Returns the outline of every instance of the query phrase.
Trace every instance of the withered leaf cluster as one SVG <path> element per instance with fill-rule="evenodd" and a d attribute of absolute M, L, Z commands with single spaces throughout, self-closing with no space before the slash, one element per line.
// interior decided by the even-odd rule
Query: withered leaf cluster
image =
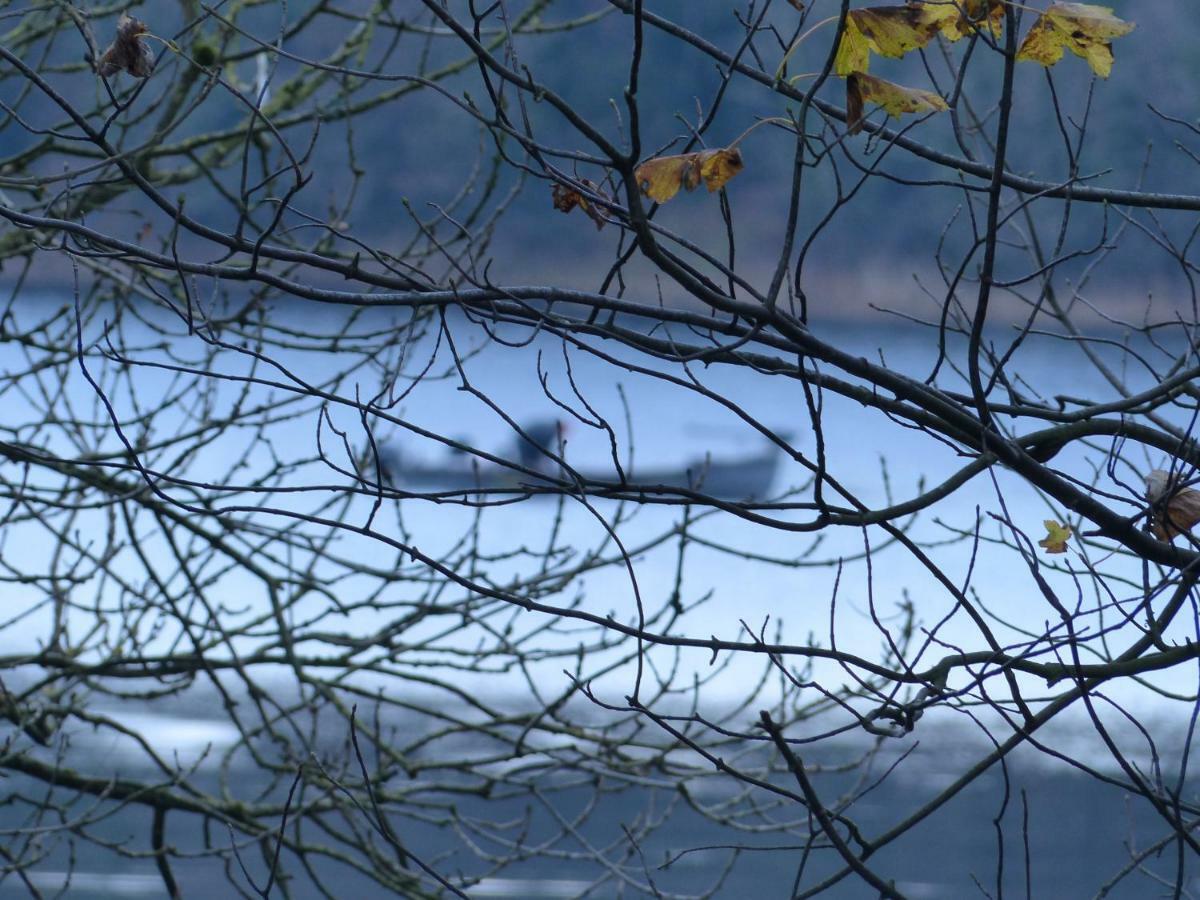
<path fill-rule="evenodd" d="M 896 59 L 925 47 L 939 34 L 953 42 L 979 31 L 997 38 L 1003 32 L 1005 0 L 960 0 L 956 3 L 912 0 L 903 5 L 868 7 L 849 10 L 835 55 L 834 73 L 847 79 L 847 109 L 850 134 L 861 130 L 863 104 L 874 100 L 895 117 L 904 112 L 928 112 L 947 108 L 944 102 L 930 100 L 931 93 L 866 76 L 872 54 Z M 1053 2 L 1042 12 L 1020 45 L 1017 59 L 1052 66 L 1062 58 L 1065 49 L 1085 59 L 1097 75 L 1107 79 L 1113 64 L 1111 40 L 1129 33 L 1135 26 L 1114 16 L 1108 7 L 1072 2 Z"/>
<path fill-rule="evenodd" d="M 153 54 L 141 37 L 148 32 L 146 24 L 140 20 L 123 14 L 118 23 L 115 38 L 97 61 L 96 70 L 102 77 L 109 77 L 123 70 L 136 78 L 147 78 L 151 73 L 154 66 Z"/>
<path fill-rule="evenodd" d="M 1128 34 L 1136 26 L 1113 16 L 1111 8 L 1071 2 L 1057 2 L 1051 4 L 1040 16 L 1024 39 L 1018 51 L 1017 59 L 1037 62 L 1048 67 L 1058 62 L 1066 49 L 1086 60 L 1093 72 L 1101 78 L 1108 78 L 1114 61 L 1111 45 L 1112 39 Z"/>
<path fill-rule="evenodd" d="M 898 58 L 915 49 L 924 48 L 939 32 L 954 42 L 973 32 L 982 25 L 999 35 L 1003 21 L 1003 0 L 968 0 L 963 4 L 910 2 L 902 6 L 867 7 L 849 11 L 835 60 L 835 73 L 842 76 L 868 71 L 870 52 L 889 58 Z"/>
<path fill-rule="evenodd" d="M 894 59 L 926 46 L 939 34 L 952 42 L 980 32 L 993 40 L 1003 32 L 1006 0 L 909 0 L 904 5 L 867 7 L 849 10 L 835 56 L 834 73 L 846 79 L 848 132 L 854 135 L 862 130 L 866 106 L 873 103 L 895 119 L 904 114 L 940 112 L 949 109 L 946 100 L 935 92 L 894 83 L 868 74 L 871 53 Z M 1021 44 L 1017 58 L 1051 66 L 1069 49 L 1086 60 L 1096 74 L 1107 78 L 1112 66 L 1111 40 L 1130 32 L 1135 26 L 1116 18 L 1108 7 L 1068 2 L 1053 2 L 1039 17 Z M 660 204 L 669 201 L 681 190 L 693 191 L 702 181 L 710 193 L 719 190 L 745 167 L 737 146 L 723 148 L 650 158 L 637 167 L 634 174 L 642 193 Z M 578 206 L 602 229 L 606 219 L 583 194 L 565 185 L 553 186 L 554 207 L 567 214 Z M 593 182 L 579 181 L 590 192 L 599 193 Z M 124 32 L 119 32 L 118 40 L 105 56 L 114 52 Z"/>
<path fill-rule="evenodd" d="M 647 160 L 637 167 L 634 174 L 638 184 L 647 196 L 659 203 L 667 202 L 682 188 L 688 191 L 693 190 L 703 181 L 709 192 L 716 192 L 745 167 L 740 151 L 735 146 L 678 155 L 655 157 Z"/>
<path fill-rule="evenodd" d="M 590 217 L 599 231 L 607 223 L 600 210 L 580 192 L 566 185 L 555 183 L 552 187 L 552 196 L 554 208 L 564 213 L 569 213 L 577 207 Z M 591 193 L 600 196 L 605 196 L 598 185 L 588 179 L 579 179 L 579 183 Z"/>

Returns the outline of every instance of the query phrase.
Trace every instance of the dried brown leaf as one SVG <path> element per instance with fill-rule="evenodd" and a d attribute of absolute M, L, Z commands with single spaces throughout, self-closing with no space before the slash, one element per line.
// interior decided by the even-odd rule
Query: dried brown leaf
<path fill-rule="evenodd" d="M 1178 486 L 1178 477 L 1156 468 L 1146 477 L 1146 496 L 1151 505 L 1150 514 L 1150 525 L 1152 533 L 1160 540 L 1172 540 L 1177 536 L 1191 530 L 1200 520 L 1200 491 L 1187 487 Z"/>
<path fill-rule="evenodd" d="M 97 72 L 104 77 L 108 77 L 124 70 L 136 78 L 146 78 L 151 74 L 154 64 L 153 55 L 150 49 L 141 38 L 149 30 L 143 21 L 123 14 L 118 23 L 115 37 L 113 41 L 100 57 L 96 65 Z"/>
<path fill-rule="evenodd" d="M 568 186 L 555 183 L 552 187 L 552 195 L 554 208 L 564 213 L 569 213 L 578 206 L 596 224 L 597 230 L 602 229 L 607 222 L 599 209 L 580 192 Z M 595 183 L 587 179 L 580 179 L 579 183 L 592 193 L 603 196 L 603 194 Z"/>

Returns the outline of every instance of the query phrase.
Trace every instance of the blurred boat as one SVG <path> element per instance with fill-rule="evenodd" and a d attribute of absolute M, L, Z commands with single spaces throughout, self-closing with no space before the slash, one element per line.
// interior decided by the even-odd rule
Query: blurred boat
<path fill-rule="evenodd" d="M 577 475 L 589 493 L 657 493 L 660 489 L 691 490 L 716 499 L 738 501 L 765 498 L 774 482 L 779 466 L 780 451 L 774 444 L 766 444 L 754 454 L 732 459 L 698 457 L 678 467 L 638 468 L 625 472 L 625 480 L 620 480 L 615 469 L 592 471 L 577 468 L 560 478 L 560 469 L 542 450 L 557 439 L 558 429 L 547 431 L 539 423 L 524 430 L 529 439 L 518 437 L 517 447 L 509 454 L 528 471 L 483 461 L 462 452 L 450 453 L 445 460 L 431 463 L 407 458 L 393 442 L 378 447 L 380 465 L 386 480 L 392 485 L 408 490 L 452 493 L 551 487 L 561 481 L 573 482 Z"/>

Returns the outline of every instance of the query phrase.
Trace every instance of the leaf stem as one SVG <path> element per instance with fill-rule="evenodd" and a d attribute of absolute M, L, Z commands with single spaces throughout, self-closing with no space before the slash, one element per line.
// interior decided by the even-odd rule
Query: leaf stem
<path fill-rule="evenodd" d="M 139 34 L 138 37 L 144 39 L 152 39 L 160 42 L 170 50 L 177 54 L 181 52 L 178 44 L 174 41 L 170 39 L 161 37 L 148 31 Z"/>
<path fill-rule="evenodd" d="M 815 24 L 802 35 L 793 42 L 786 52 L 777 68 L 774 78 L 777 80 L 781 77 L 783 69 L 789 59 L 796 49 L 816 30 L 832 22 L 837 22 L 841 16 L 835 15 L 826 18 Z"/>
<path fill-rule="evenodd" d="M 736 138 L 732 142 L 727 145 L 726 149 L 734 149 L 739 143 L 760 126 L 768 124 L 787 125 L 791 125 L 793 121 L 785 117 L 770 117 L 757 121 L 745 130 Z"/>

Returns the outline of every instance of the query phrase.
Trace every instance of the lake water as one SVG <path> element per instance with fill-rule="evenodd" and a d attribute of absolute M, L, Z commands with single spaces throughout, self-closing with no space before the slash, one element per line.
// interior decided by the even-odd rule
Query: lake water
<path fill-rule="evenodd" d="M 675 634 L 742 640 L 765 624 L 784 643 L 830 642 L 830 597 L 838 590 L 834 630 L 839 648 L 876 659 L 882 642 L 869 607 L 894 626 L 900 602 L 911 601 L 922 623 L 938 622 L 955 605 L 918 562 L 871 531 L 871 572 L 860 562 L 865 536 L 857 529 L 813 537 L 714 514 L 691 525 L 698 542 L 689 549 L 681 587 L 685 604 L 708 598 L 675 627 Z M 972 874 L 995 894 L 999 858 L 1004 892 L 1024 896 L 1023 813 L 1034 850 L 1030 876 L 1037 896 L 1074 897 L 1085 882 L 1093 891 L 1137 849 L 1162 835 L 1149 808 L 1030 749 L 1010 763 L 1002 857 L 992 820 L 1001 815 L 1005 773 L 995 768 L 901 842 L 882 851 L 871 863 L 913 898 L 977 896 Z M 540 334 L 520 349 L 489 341 L 460 317 L 450 320 L 470 383 L 519 424 L 554 415 L 570 420 L 564 457 L 589 472 L 612 465 L 607 433 L 570 418 L 546 392 L 590 418 L 600 414 L 615 429 L 623 462 L 646 467 L 675 466 L 709 453 L 716 459 L 750 456 L 765 442 L 733 412 L 697 393 L 622 369 Z M 535 565 L 518 548 L 603 546 L 612 521 L 626 547 L 637 548 L 679 523 L 678 507 L 627 508 L 602 499 L 586 507 L 537 499 L 485 509 L 407 499 L 372 520 L 372 499 L 364 496 L 344 510 L 345 521 L 366 524 L 440 558 L 479 521 L 479 557 L 492 558 L 487 574 L 497 585 Z M 985 605 L 1016 626 L 1036 629 L 1055 616 L 1014 554 L 995 551 L 1001 525 L 986 516 L 1003 510 L 1036 541 L 1043 519 L 1065 517 L 1003 471 L 996 484 L 982 475 L 908 527 L 958 584 L 969 580 Z M 911 496 L 966 463 L 952 449 L 828 392 L 822 399 L 825 448 L 833 474 L 868 505 Z M 375 429 L 375 436 L 413 459 L 440 460 L 447 447 L 413 433 L 419 429 L 503 453 L 513 445 L 513 430 L 495 410 L 462 387 L 443 345 L 427 373 Z M 919 749 L 852 811 L 867 834 L 882 830 L 986 752 L 988 739 L 959 713 L 931 713 L 901 746 Z M 773 429 L 792 433 L 798 450 L 814 453 L 814 434 L 803 395 L 795 381 L 730 367 L 693 365 L 686 374 Z M 151 740 L 159 753 L 201 766 L 197 784 L 212 784 L 205 760 L 236 739 L 227 722 L 200 702 L 190 712 L 96 701 Z M 258 370 L 278 383 L 329 383 L 342 396 L 373 395 L 390 374 L 422 372 L 435 346 L 427 337 L 371 366 L 355 369 L 355 355 L 282 351 L 286 371 Z M 328 422 L 346 432 L 355 451 L 367 443 L 356 411 L 335 404 L 297 403 L 295 416 L 271 425 L 270 445 L 283 461 L 311 459 L 319 432 L 334 459 L 340 455 Z M 1081 396 L 1111 396 L 1103 380 L 1068 344 L 1044 338 L 1027 342 L 1015 364 L 1028 384 Z M 566 857 L 535 862 L 484 879 L 472 897 L 576 897 L 598 872 Z M 936 359 L 929 332 L 908 325 L 869 331 L 817 325 L 818 333 L 910 374 L 926 374 Z M 68 897 L 159 896 L 162 884 L 146 859 L 121 864 L 81 844 Z M 744 851 L 719 896 L 787 896 L 799 850 Z M 1174 763 L 1188 744 L 1186 706 L 1128 684 L 1113 688 L 1113 700 L 1132 705 L 1152 727 L 1162 759 Z M 630 572 L 614 564 L 580 578 L 583 609 L 632 621 L 636 605 Z M 72 725 L 70 758 L 80 764 L 136 774 L 146 760 L 129 742 Z M 643 850 L 653 866 L 683 847 L 729 843 L 729 836 L 682 807 Z M 676 802 L 671 785 L 621 795 L 588 822 L 589 835 L 605 841 L 652 806 Z M 661 605 L 674 589 L 677 561 L 669 546 L 635 554 L 632 577 L 648 606 Z M 710 887 L 733 851 L 717 850 L 687 855 L 654 877 L 678 892 Z M 1108 772 L 1114 764 L 1080 716 L 1050 730 L 1047 743 Z M 103 451 L 119 446 L 78 367 L 71 367 L 54 407 L 89 411 Z M 246 443 L 240 432 L 211 441 L 192 458 L 186 474 L 199 482 L 219 481 Z M 456 683 L 467 691 L 519 707 L 529 698 L 524 676 L 462 672 Z M 761 660 L 734 661 L 705 694 L 710 709 L 734 703 L 757 683 Z M 254 581 L 229 571 L 216 583 L 229 597 L 229 621 L 262 615 L 266 602 Z M 32 612 L 0 634 L 4 653 L 30 653 L 46 643 L 49 614 Z M 51 552 L 43 532 L 30 526 L 7 528 L 4 556 L 34 566 Z M 403 839 L 425 859 L 452 852 L 461 835 L 414 821 Z M 187 897 L 230 897 L 211 877 L 211 859 L 177 866 Z M 320 331 L 343 313 L 282 306 L 272 312 L 290 327 Z M 1056 456 L 1055 466 L 1088 480 L 1104 448 L 1077 448 Z M 141 403 L 172 392 L 173 373 L 145 367 L 135 375 Z M 679 668 L 678 683 L 710 670 L 706 651 L 673 655 L 653 650 L 651 656 Z M 597 693 L 617 704 L 631 688 L 634 669 L 626 664 L 596 681 Z M 338 552 L 375 566 L 393 557 L 368 538 L 348 536 Z M 309 462 L 295 468 L 289 488 L 343 483 L 326 466 Z M 863 751 L 867 738 L 855 734 L 805 758 L 827 764 Z M 125 810 L 103 826 L 112 837 L 146 832 L 146 812 Z M 982 646 L 961 613 L 938 633 L 945 645 Z M 60 885 L 62 850 L 34 872 L 34 885 L 50 893 Z M 9 422 L 35 411 L 45 395 L 8 391 Z M 780 497 L 808 481 L 804 467 L 786 462 L 773 488 Z M 550 692 L 566 687 L 562 660 L 550 658 L 534 678 Z M 1158 683 L 1183 694 L 1196 691 L 1196 671 L 1156 675 Z M 339 627 L 360 632 L 379 626 L 383 612 L 365 610 L 339 621 Z M 1135 729 L 1118 727 L 1118 736 L 1137 762 L 1153 762 Z M 257 386 L 250 399 L 290 409 L 287 389 Z M 34 588 L 12 586 L 10 616 L 42 599 Z M 252 794 L 261 778 L 252 766 L 233 767 L 233 784 Z M 9 342 L 0 346 L 9 373 L 27 366 L 26 350 Z M 111 394 L 119 416 L 132 422 L 138 411 L 133 399 L 118 389 Z M 1126 879 L 1109 896 L 1144 897 L 1149 881 Z M 480 636 L 468 628 L 441 641 L 442 648 L 470 647 Z M 302 509 L 318 502 L 303 494 L 270 498 L 271 505 Z M 249 363 L 230 354 L 212 362 L 228 374 L 245 374 Z M 698 782 L 701 795 L 719 799 L 730 785 L 716 777 Z M 833 868 L 825 850 L 810 862 L 805 884 Z M 843 881 L 829 897 L 868 897 L 860 882 Z M 245 483 L 265 464 L 260 444 L 238 478 Z M 847 678 L 836 667 L 817 665 L 814 675 L 836 686 Z M 168 355 L 147 343 L 129 355 L 162 363 Z M 967 539 L 981 516 L 983 548 L 975 561 Z M 202 361 L 196 340 L 181 338 L 177 355 Z M 1146 862 L 1160 874 L 1174 871 L 1171 852 Z M 319 596 L 293 615 L 329 616 Z M 170 839 L 197 850 L 196 836 L 178 826 Z M 341 896 L 381 896 L 349 879 Z M 355 322 L 362 332 L 384 329 L 387 315 Z M 51 434 L 51 446 L 68 456 L 84 451 Z M 0 895 L 28 890 L 12 877 L 0 881 Z M 578 638 L 566 629 L 545 645 L 567 647 Z M 1073 577 L 1060 572 L 1052 582 L 1073 596 Z M 847 783 L 831 776 L 820 785 L 832 797 Z M 876 764 L 881 773 L 901 750 L 888 748 Z M 485 813 L 497 819 L 520 812 L 491 806 Z M 1131 388 L 1146 387 L 1150 376 L 1133 371 Z M 292 897 L 318 896 L 296 881 Z M 26 321 L 51 308 L 17 310 Z M 1139 565 L 1130 559 L 1124 569 L 1137 582 Z M 612 884 L 588 896 L 619 896 Z M 551 826 L 543 814 L 534 819 L 533 831 Z M 165 647 L 175 636 L 165 633 L 150 642 Z M 46 436 L 17 433 L 14 439 L 36 442 Z M 165 416 L 157 433 L 180 426 Z M 97 337 L 102 323 L 92 320 L 87 337 Z M 802 520 L 805 514 L 784 511 L 781 520 Z M 486 814 L 464 800 L 466 816 Z M 353 579 L 340 599 L 354 601 Z M 164 549 L 148 534 L 148 553 Z M 249 494 L 226 501 L 243 508 Z M 626 361 L 627 352 L 597 344 Z M 563 804 L 586 801 L 563 792 Z M 86 612 L 71 627 L 86 630 Z"/>

